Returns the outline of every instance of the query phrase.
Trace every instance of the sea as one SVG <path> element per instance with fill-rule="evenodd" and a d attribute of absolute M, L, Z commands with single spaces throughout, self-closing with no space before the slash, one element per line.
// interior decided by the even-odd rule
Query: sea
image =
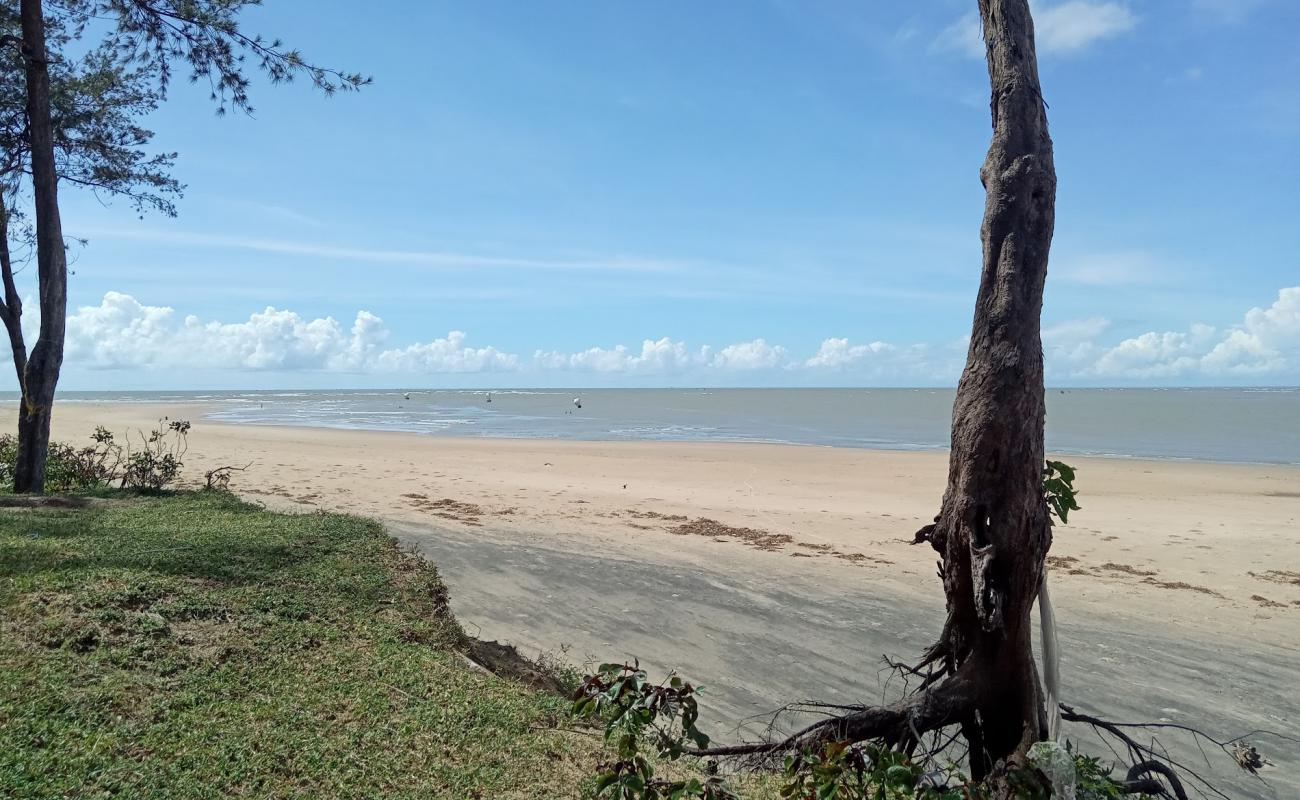
<path fill-rule="evenodd" d="M 539 438 L 605 441 L 675 441 L 787 443 L 800 445 L 903 450 L 942 450 L 948 448 L 953 389 L 680 389 L 537 389 L 166 392 L 67 392 L 60 395 L 61 402 L 202 402 L 211 407 L 205 418 L 241 424 L 405 431 L 433 436 Z M 1049 452 L 1064 454 L 1269 464 L 1300 464 L 1300 387 L 1284 388 L 1048 389 L 1046 438 Z"/>

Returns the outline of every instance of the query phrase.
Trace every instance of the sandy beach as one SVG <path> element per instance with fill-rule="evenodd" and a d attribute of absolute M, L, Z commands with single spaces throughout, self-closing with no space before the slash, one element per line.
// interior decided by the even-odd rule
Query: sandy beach
<path fill-rule="evenodd" d="M 121 434 L 150 427 L 162 415 L 194 420 L 185 470 L 191 482 L 215 465 L 249 465 L 231 484 L 239 494 L 275 508 L 344 511 L 383 518 L 395 535 L 436 559 L 451 587 L 458 615 L 474 633 L 517 643 L 526 652 L 563 652 L 568 659 L 636 657 L 658 669 L 690 664 L 695 679 L 708 686 L 713 719 L 754 730 L 755 716 L 793 699 L 846 700 L 881 691 L 880 655 L 912 655 L 927 644 L 941 622 L 942 599 L 930 550 L 909 545 L 913 532 L 935 514 L 945 482 L 946 454 L 779 445 L 443 438 L 402 433 L 226 425 L 203 420 L 203 406 L 65 403 L 56 407 L 55 438 L 80 442 L 99 423 Z M 1296 733 L 1300 604 L 1300 467 L 1069 457 L 1078 469 L 1082 511 L 1056 533 L 1051 558 L 1051 584 L 1065 642 L 1066 699 L 1116 718 L 1173 719 L 1231 735 L 1262 727 Z M 1298 745 L 1263 742 L 1278 766 L 1270 785 L 1247 783 L 1246 796 L 1295 797 Z"/>

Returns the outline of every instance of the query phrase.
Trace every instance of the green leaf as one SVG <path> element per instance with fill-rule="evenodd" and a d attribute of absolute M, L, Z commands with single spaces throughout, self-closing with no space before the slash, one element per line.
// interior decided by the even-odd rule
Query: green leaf
<path fill-rule="evenodd" d="M 915 777 L 912 768 L 904 765 L 893 765 L 886 770 L 885 777 L 887 784 L 892 787 L 902 787 L 909 788 L 915 783 Z"/>

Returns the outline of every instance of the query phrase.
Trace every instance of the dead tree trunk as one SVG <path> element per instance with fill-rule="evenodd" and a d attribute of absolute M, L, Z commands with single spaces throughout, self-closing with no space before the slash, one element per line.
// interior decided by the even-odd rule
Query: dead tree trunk
<path fill-rule="evenodd" d="M 1051 144 L 1037 70 L 1033 26 L 1027 0 L 979 0 L 991 87 L 992 141 L 980 174 L 987 194 L 982 230 L 983 264 L 966 367 L 960 381 L 953 410 L 949 477 L 941 512 L 927 537 L 940 555 L 949 618 L 928 660 L 945 665 L 947 673 L 964 675 L 973 694 L 960 726 L 969 743 L 972 778 L 984 778 L 999 760 L 1015 760 L 1043 736 L 1044 706 L 1032 654 L 1030 618 L 1052 536 L 1042 490 L 1044 459 L 1044 395 L 1040 316 L 1054 216 L 1056 182 Z"/>
<path fill-rule="evenodd" d="M 39 336 L 27 359 L 21 380 L 22 399 L 20 404 L 18 454 L 15 475 L 15 492 L 43 492 L 53 401 L 64 353 L 67 294 L 67 265 L 57 193 L 57 180 L 44 19 L 41 0 L 21 0 L 22 52 L 25 60 L 28 120 L 36 227 L 40 317 Z"/>

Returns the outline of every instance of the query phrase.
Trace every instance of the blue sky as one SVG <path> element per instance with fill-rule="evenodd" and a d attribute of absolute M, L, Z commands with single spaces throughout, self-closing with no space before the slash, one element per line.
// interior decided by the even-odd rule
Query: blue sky
<path fill-rule="evenodd" d="M 271 0 L 245 18 L 250 29 L 282 36 L 317 61 L 372 73 L 374 85 L 327 100 L 304 85 L 254 87 L 255 116 L 216 117 L 204 91 L 180 83 L 152 122 L 159 148 L 179 151 L 177 175 L 188 187 L 177 219 L 146 217 L 65 186 L 64 232 L 90 240 L 75 256 L 65 389 L 568 385 L 953 385 L 961 366 L 976 286 L 983 193 L 976 175 L 988 141 L 987 83 L 971 0 L 884 3 L 819 0 L 688 2 L 380 2 Z M 1282 0 L 1043 0 L 1036 4 L 1041 68 L 1059 169 L 1057 225 L 1043 319 L 1050 383 L 1067 385 L 1300 384 L 1300 152 L 1300 4 Z"/>

